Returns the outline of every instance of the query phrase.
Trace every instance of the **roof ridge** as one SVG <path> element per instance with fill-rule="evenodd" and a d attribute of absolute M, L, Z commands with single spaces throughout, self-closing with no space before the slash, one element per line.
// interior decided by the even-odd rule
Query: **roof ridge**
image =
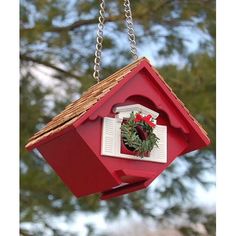
<path fill-rule="evenodd" d="M 87 94 L 87 93 L 95 88 L 105 81 L 106 82 L 107 82 L 111 79 L 119 74 L 123 74 L 121 73 L 124 72 L 131 67 L 138 65 L 138 63 L 145 59 L 148 60 L 146 57 L 142 57 L 138 59 L 122 68 L 112 74 L 106 78 L 93 85 L 86 91 L 85 91 L 83 95 Z"/>

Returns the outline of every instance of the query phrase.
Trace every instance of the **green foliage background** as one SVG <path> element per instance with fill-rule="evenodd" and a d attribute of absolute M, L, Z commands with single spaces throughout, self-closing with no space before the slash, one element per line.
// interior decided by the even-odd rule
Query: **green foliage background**
<path fill-rule="evenodd" d="M 180 158 L 159 177 L 155 186 L 146 190 L 131 194 L 106 202 L 101 202 L 98 196 L 93 196 L 77 199 L 65 187 L 44 160 L 27 152 L 24 147 L 30 137 L 68 104 L 75 99 L 95 82 L 92 77 L 98 9 L 98 0 L 20 0 L 20 52 L 21 66 L 20 97 L 20 124 L 21 128 L 20 165 L 21 170 L 20 181 L 21 191 L 20 195 L 21 205 L 21 235 L 46 235 L 46 230 L 53 235 L 73 235 L 60 229 L 51 221 L 63 215 L 70 221 L 76 212 L 104 212 L 108 220 L 116 219 L 124 211 L 127 217 L 134 212 L 146 219 L 153 219 L 160 226 L 174 227 L 187 236 L 200 235 L 193 225 L 199 223 L 205 226 L 206 234 L 211 236 L 215 235 L 215 214 L 195 204 L 194 188 L 199 184 L 207 188 L 214 184 L 208 181 L 207 174 L 214 173 L 215 167 L 215 30 L 215 0 L 136 0 L 131 1 L 139 51 L 149 54 L 163 76 L 179 97 L 207 131 L 213 143 L 205 149 Z M 103 78 L 125 65 L 131 62 L 123 14 L 122 1 L 115 1 L 107 0 L 107 21 L 105 31 L 105 35 L 103 59 Z M 88 226 L 88 232 L 92 235 L 97 235 L 96 230 Z M 49 73 L 46 79 L 42 80 L 43 73 Z M 27 222 L 32 228 L 26 228 Z"/>

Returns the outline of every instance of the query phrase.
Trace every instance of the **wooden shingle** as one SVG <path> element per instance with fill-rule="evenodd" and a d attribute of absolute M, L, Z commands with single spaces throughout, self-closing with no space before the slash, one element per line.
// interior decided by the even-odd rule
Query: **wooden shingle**
<path fill-rule="evenodd" d="M 140 59 L 127 66 L 116 72 L 112 75 L 98 83 L 89 88 L 79 99 L 66 106 L 64 110 L 59 114 L 52 119 L 44 128 L 36 133 L 30 138 L 28 143 L 26 147 L 30 146 L 39 141 L 45 137 L 53 134 L 65 128 L 70 125 L 79 118 L 83 116 L 86 112 L 104 96 L 115 86 L 119 83 L 119 81 L 141 62 L 144 58 L 140 58 Z"/>

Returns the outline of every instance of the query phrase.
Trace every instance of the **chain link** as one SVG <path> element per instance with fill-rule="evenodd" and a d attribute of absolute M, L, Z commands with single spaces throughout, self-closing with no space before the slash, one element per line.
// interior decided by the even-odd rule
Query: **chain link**
<path fill-rule="evenodd" d="M 93 75 L 94 79 L 98 82 L 100 81 L 101 61 L 101 57 L 103 45 L 103 33 L 105 21 L 105 0 L 101 0 L 100 5 L 99 16 L 99 20 L 97 33 L 96 46 L 94 64 L 94 71 Z M 134 28 L 132 14 L 131 8 L 129 0 L 124 0 L 124 8 L 126 23 L 128 31 L 128 35 L 130 43 L 130 50 L 134 60 L 138 60 L 136 41 Z"/>
<path fill-rule="evenodd" d="M 130 44 L 130 50 L 134 60 L 136 60 L 138 59 L 137 50 L 136 42 L 135 33 L 133 22 L 132 13 L 131 9 L 130 2 L 129 0 L 124 0 L 124 8 L 126 20 L 126 24 L 128 29 L 128 33 Z"/>
<path fill-rule="evenodd" d="M 103 34 L 105 19 L 105 0 L 101 0 L 99 14 L 99 20 L 97 33 L 96 46 L 95 56 L 94 63 L 94 71 L 93 75 L 94 79 L 98 82 L 100 81 L 101 61 L 101 57 L 103 45 Z"/>

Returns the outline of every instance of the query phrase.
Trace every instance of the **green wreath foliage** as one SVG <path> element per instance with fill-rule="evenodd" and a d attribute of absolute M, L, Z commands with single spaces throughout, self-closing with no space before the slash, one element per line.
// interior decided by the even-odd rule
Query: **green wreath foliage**
<path fill-rule="evenodd" d="M 159 139 L 153 132 L 154 128 L 147 124 L 146 122 L 142 121 L 136 122 L 135 120 L 135 116 L 134 112 L 132 112 L 129 119 L 121 125 L 121 136 L 126 146 L 127 146 L 133 150 L 136 154 L 142 158 L 144 157 L 147 152 L 151 152 L 156 145 L 158 148 L 158 143 Z M 137 130 L 137 126 L 140 126 L 148 135 L 146 140 L 142 140 L 139 136 Z"/>

